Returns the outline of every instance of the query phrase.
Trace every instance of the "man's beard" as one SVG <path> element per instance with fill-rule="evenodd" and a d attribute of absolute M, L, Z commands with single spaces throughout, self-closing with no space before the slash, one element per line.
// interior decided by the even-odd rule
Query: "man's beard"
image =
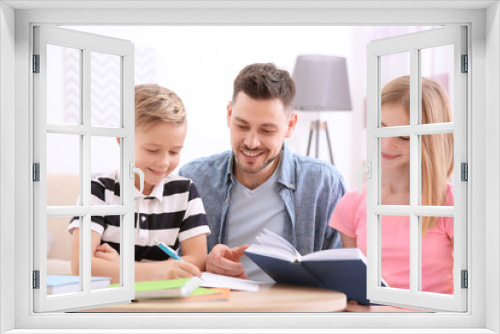
<path fill-rule="evenodd" d="M 238 155 L 233 152 L 234 157 L 237 164 L 242 171 L 249 174 L 257 174 L 262 170 L 264 169 L 273 162 L 275 161 L 275 159 L 279 157 L 280 153 L 279 151 L 275 156 L 274 156 L 264 161 L 262 165 L 256 170 L 250 170 L 245 168 L 240 162 L 238 158 Z M 253 150 L 249 150 L 247 151 L 251 151 Z"/>

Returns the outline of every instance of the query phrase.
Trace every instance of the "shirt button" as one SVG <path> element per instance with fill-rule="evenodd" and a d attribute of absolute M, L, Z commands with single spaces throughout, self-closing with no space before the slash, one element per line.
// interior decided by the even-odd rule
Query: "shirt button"
<path fill-rule="evenodd" d="M 292 184 L 290 184 L 289 187 L 292 188 L 295 186 Z"/>
<path fill-rule="evenodd" d="M 146 217 L 142 216 L 141 220 L 144 222 L 146 219 Z"/>

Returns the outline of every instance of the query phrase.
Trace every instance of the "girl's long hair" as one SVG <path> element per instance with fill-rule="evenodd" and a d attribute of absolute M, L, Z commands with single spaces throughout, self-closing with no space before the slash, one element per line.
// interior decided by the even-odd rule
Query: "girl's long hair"
<path fill-rule="evenodd" d="M 447 200 L 447 192 L 448 182 L 453 172 L 454 166 L 454 137 L 451 132 L 450 134 L 443 134 L 425 135 L 421 136 L 422 178 L 422 205 L 435 206 L 440 206 L 445 204 Z M 453 122 L 448 96 L 443 86 L 434 80 L 422 77 L 421 82 L 422 99 L 421 104 L 422 115 L 421 120 L 421 124 Z M 410 80 L 409 76 L 403 76 L 395 79 L 390 82 L 382 89 L 381 98 L 381 105 L 388 104 L 400 104 L 409 115 L 410 111 Z M 424 237 L 427 231 L 437 225 L 438 217 L 422 217 L 422 237 Z"/>

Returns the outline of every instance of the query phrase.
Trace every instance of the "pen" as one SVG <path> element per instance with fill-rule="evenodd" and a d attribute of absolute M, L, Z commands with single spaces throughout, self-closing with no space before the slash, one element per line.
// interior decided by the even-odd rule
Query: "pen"
<path fill-rule="evenodd" d="M 173 258 L 177 260 L 179 260 L 185 262 L 182 258 L 178 256 L 174 250 L 167 245 L 155 239 L 155 243 L 156 242 L 158 247 L 168 255 Z"/>

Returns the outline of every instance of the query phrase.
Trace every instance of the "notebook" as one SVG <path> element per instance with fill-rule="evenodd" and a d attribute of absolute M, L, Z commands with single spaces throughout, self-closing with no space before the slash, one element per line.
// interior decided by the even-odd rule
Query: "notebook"
<path fill-rule="evenodd" d="M 49 295 L 80 292 L 80 277 L 72 275 L 47 275 L 47 294 Z M 91 290 L 104 289 L 110 285 L 111 277 L 91 277 Z"/>

